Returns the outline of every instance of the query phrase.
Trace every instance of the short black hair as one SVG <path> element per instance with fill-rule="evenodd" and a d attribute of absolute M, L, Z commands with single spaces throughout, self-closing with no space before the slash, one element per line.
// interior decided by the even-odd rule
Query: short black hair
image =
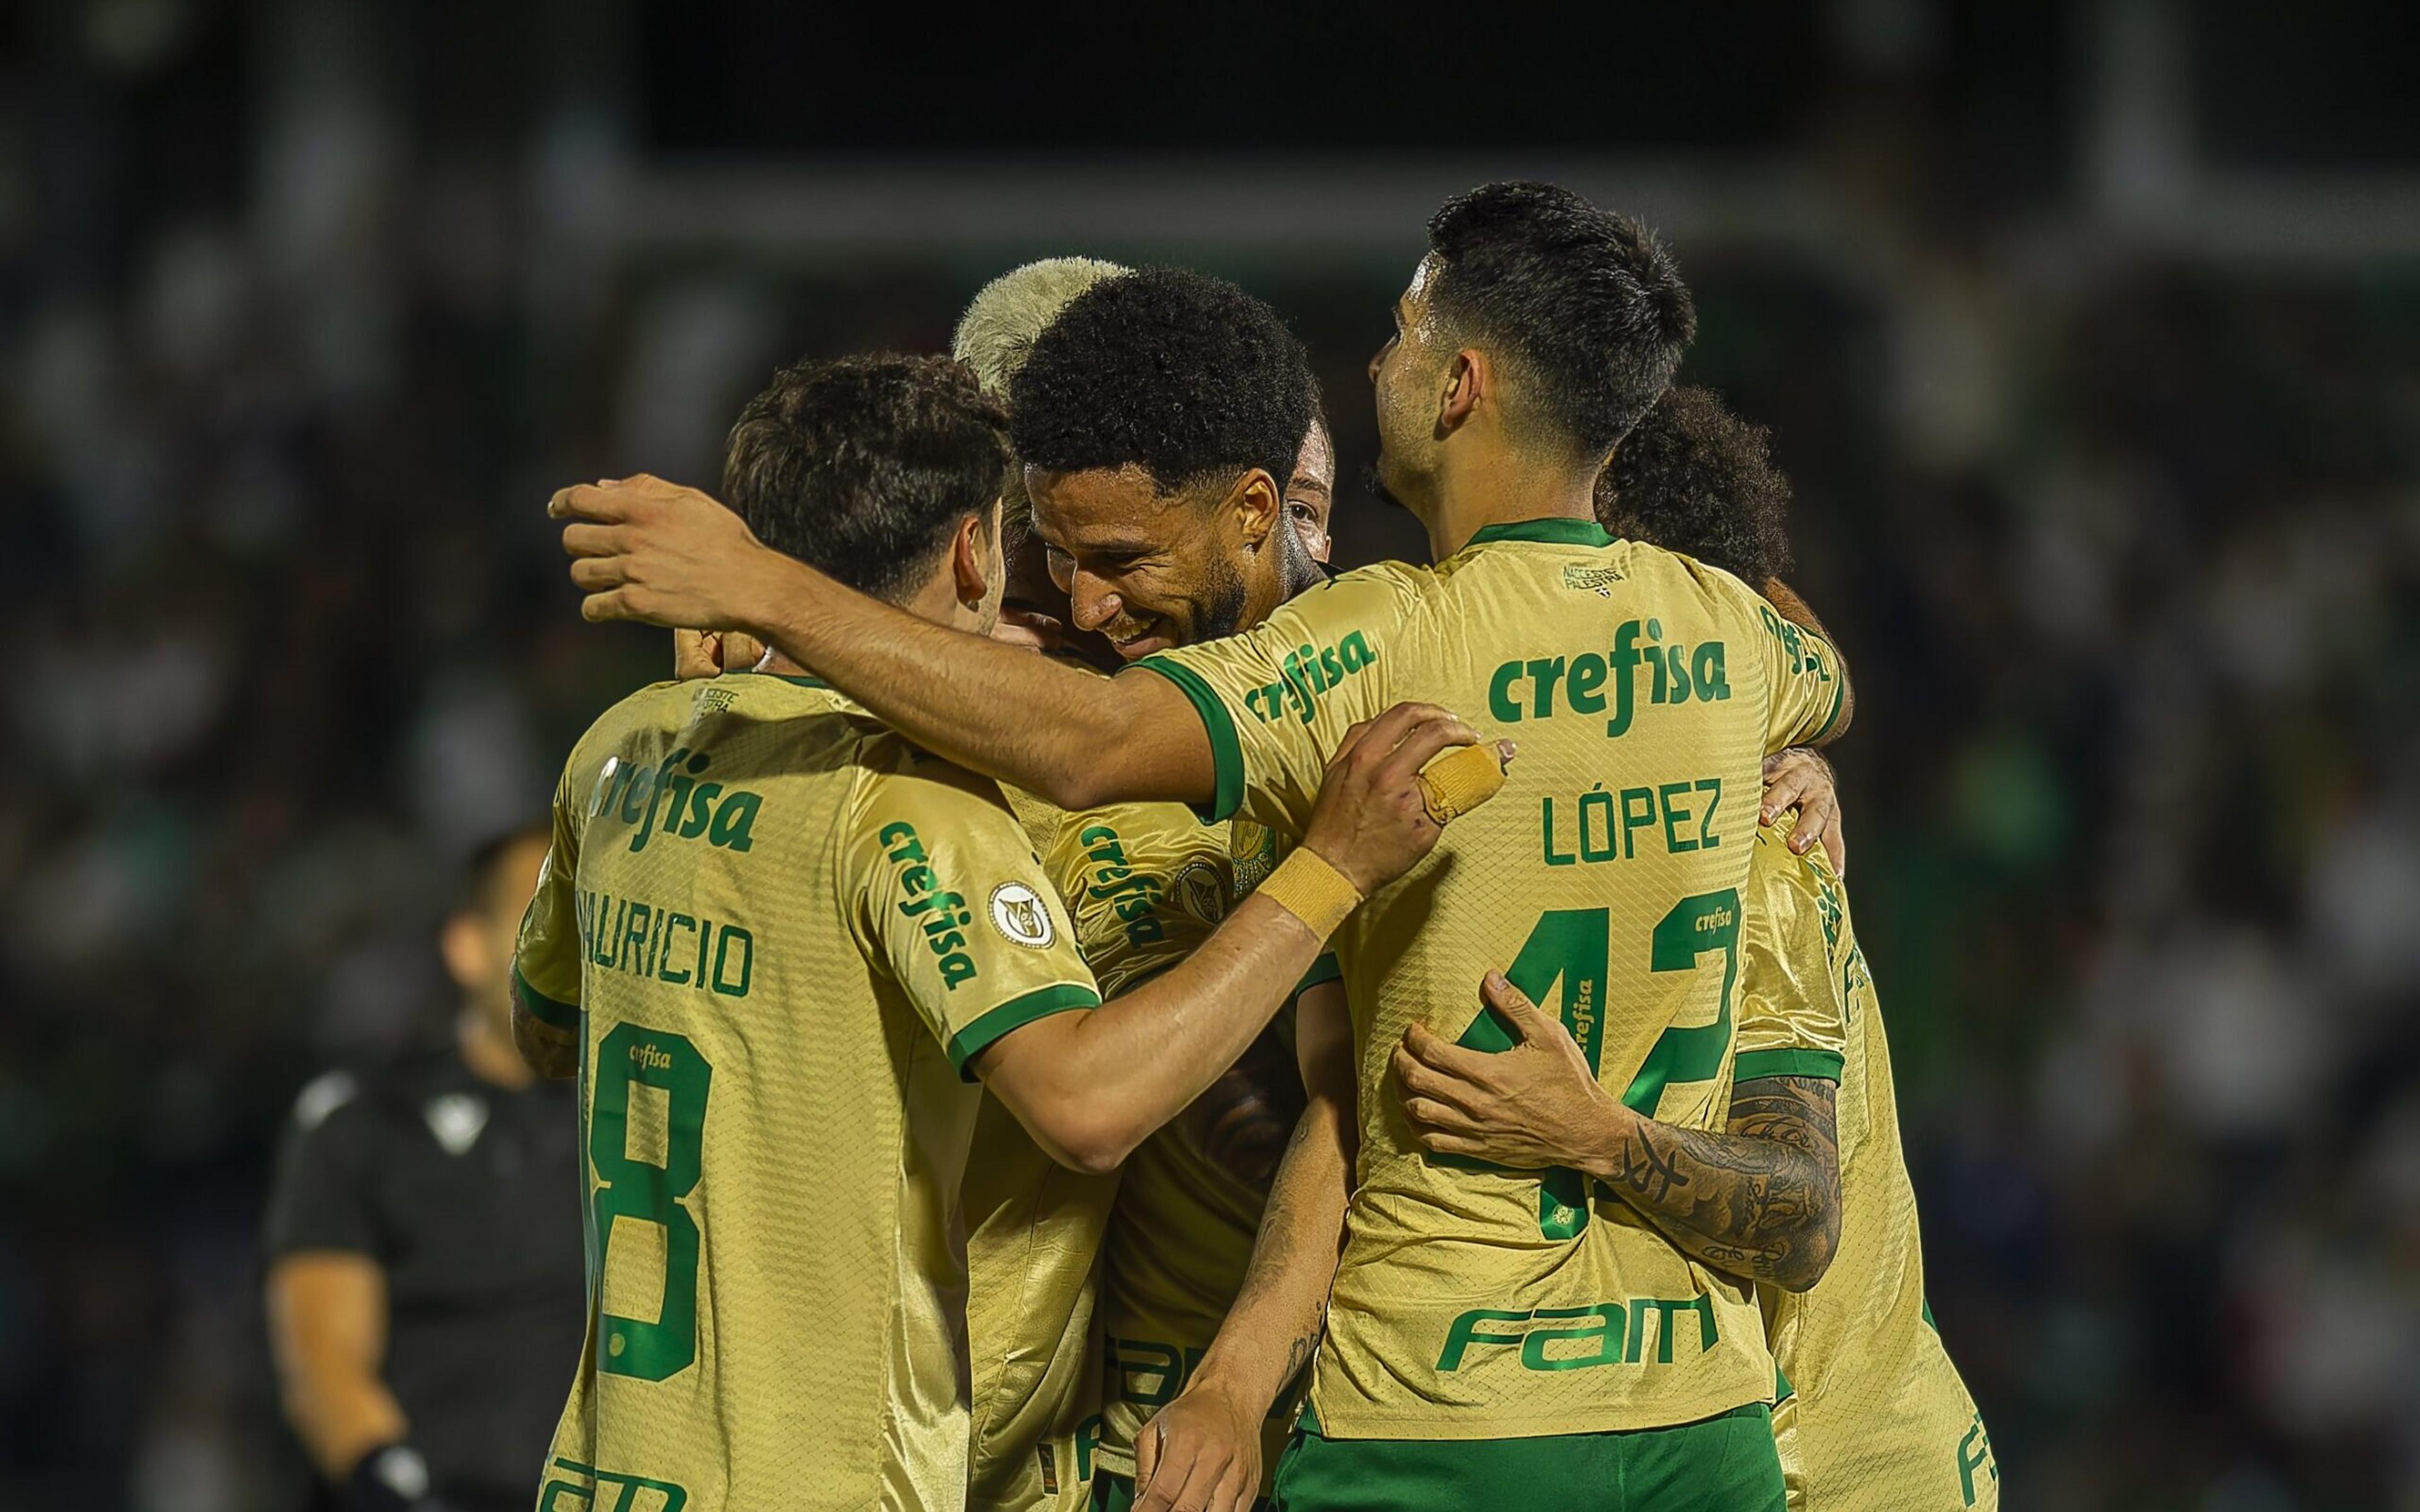
<path fill-rule="evenodd" d="M 1646 227 L 1555 185 L 1518 181 L 1493 183 L 1449 199 L 1428 222 L 1429 243 L 1435 261 L 1430 300 L 1447 328 L 1502 357 L 1518 371 L 1519 396 L 1508 413 L 1514 424 L 1532 420 L 1576 458 L 1602 458 L 1635 425 L 1668 386 L 1696 329 L 1693 302 L 1671 255 Z"/>
<path fill-rule="evenodd" d="M 1599 520 L 1608 532 L 1671 549 L 1730 572 L 1756 589 L 1789 571 L 1792 561 L 1786 523 L 1792 492 L 1788 477 L 1772 462 L 1769 429 L 1732 415 L 1716 393 L 1701 387 L 1681 386 L 1669 389 L 1619 446 L 1597 484 L 1593 501 Z"/>
<path fill-rule="evenodd" d="M 1231 283 L 1187 270 L 1154 267 L 1103 281 L 1073 299 L 1035 341 L 1028 360 L 1010 384 L 1012 436 L 1022 463 L 1056 472 L 1140 465 L 1163 495 L 1260 469 L 1282 490 L 1311 422 L 1313 383 L 1306 350 L 1273 308 Z"/>
<path fill-rule="evenodd" d="M 509 853 L 524 842 L 551 844 L 552 829 L 549 824 L 534 820 L 495 834 L 479 843 L 465 856 L 458 875 L 455 912 L 458 914 L 479 914 L 498 905 L 518 906 L 528 902 L 520 887 L 500 871 Z M 498 888 L 512 884 L 515 896 L 499 896 Z M 533 879 L 524 877 L 522 886 Z"/>
<path fill-rule="evenodd" d="M 985 518 L 1002 490 L 1008 466 L 1005 414 L 967 366 L 948 358 L 881 353 L 801 362 L 779 371 L 768 387 L 748 402 L 726 440 L 722 496 L 764 543 L 875 597 L 894 598 L 920 583 L 968 514 Z"/>

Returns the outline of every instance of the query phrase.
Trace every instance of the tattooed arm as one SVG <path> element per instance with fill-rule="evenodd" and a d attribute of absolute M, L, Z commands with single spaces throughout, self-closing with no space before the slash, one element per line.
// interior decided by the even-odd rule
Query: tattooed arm
<path fill-rule="evenodd" d="M 1736 1088 L 1727 1132 L 1682 1129 L 1643 1117 L 1605 1091 L 1562 1025 L 1493 973 L 1483 987 L 1487 1000 L 1512 1024 L 1519 1043 L 1498 1055 L 1462 1049 L 1416 1023 L 1393 1054 L 1393 1065 L 1414 1133 L 1425 1149 L 1524 1169 L 1561 1166 L 1582 1170 L 1620 1196 L 1683 1252 L 1716 1269 L 1799 1291 L 1813 1286 L 1830 1265 L 1839 1236 L 1839 1181 L 1833 1085 L 1802 1075 L 1761 1078 Z"/>
<path fill-rule="evenodd" d="M 1137 1444 L 1137 1512 L 1180 1507 L 1237 1512 L 1251 1505 L 1262 1477 L 1261 1426 L 1286 1386 L 1308 1365 L 1322 1335 L 1326 1300 L 1337 1265 L 1358 1141 L 1356 1076 L 1346 1003 L 1341 983 L 1329 982 L 1304 993 L 1297 1007 L 1296 1049 L 1308 1103 L 1279 1167 L 1242 1290 L 1183 1393 L 1144 1426 Z"/>
<path fill-rule="evenodd" d="M 1618 1193 L 1681 1250 L 1714 1268 L 1801 1292 L 1822 1279 L 1838 1245 L 1839 1191 L 1834 1083 L 1808 1076 L 1776 1076 L 1737 1085 L 1725 1134 L 1681 1128 L 1649 1119 L 1607 1098 L 1612 1113 L 1589 1149 L 1568 1162 Z"/>

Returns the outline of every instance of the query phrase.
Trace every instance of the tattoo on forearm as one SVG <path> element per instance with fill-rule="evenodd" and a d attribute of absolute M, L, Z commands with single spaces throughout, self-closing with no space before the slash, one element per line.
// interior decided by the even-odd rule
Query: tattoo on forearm
<path fill-rule="evenodd" d="M 1839 1237 L 1839 1184 L 1834 1085 L 1815 1078 L 1784 1076 L 1742 1083 L 1735 1090 L 1727 1132 L 1716 1134 L 1647 1121 L 1616 1150 L 1609 1184 L 1685 1253 L 1717 1269 L 1793 1288 L 1808 1286 L 1827 1267 Z"/>
<path fill-rule="evenodd" d="M 1302 1194 L 1280 1179 L 1265 1208 L 1248 1271 L 1230 1316 L 1249 1314 L 1267 1304 L 1267 1299 L 1295 1270 L 1303 1245 L 1297 1221 Z M 1272 1332 L 1280 1327 L 1290 1329 L 1279 1391 L 1297 1378 L 1316 1351 L 1325 1325 L 1326 1288 L 1324 1283 L 1308 1307 L 1292 1318 L 1272 1319 Z M 1284 1163 L 1292 1163 L 1315 1135 L 1315 1121 L 1309 1118 L 1299 1118 L 1286 1145 Z M 1332 1276 L 1336 1257 L 1333 1249 L 1326 1255 L 1328 1276 Z"/>

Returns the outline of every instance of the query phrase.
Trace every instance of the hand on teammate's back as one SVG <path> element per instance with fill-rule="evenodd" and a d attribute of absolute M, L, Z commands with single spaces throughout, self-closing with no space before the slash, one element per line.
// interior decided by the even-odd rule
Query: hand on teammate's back
<path fill-rule="evenodd" d="M 1792 853 L 1803 856 L 1820 841 L 1831 861 L 1836 875 L 1846 879 L 1845 839 L 1834 770 L 1828 760 L 1811 748 L 1792 747 L 1765 757 L 1762 769 L 1763 792 L 1761 808 L 1761 823 L 1768 825 L 1794 807 L 1799 816 L 1787 841 Z"/>
<path fill-rule="evenodd" d="M 1419 1022 L 1411 1023 L 1390 1057 L 1415 1139 L 1430 1153 L 1451 1154 L 1519 1169 L 1585 1165 L 1631 1115 L 1603 1088 L 1566 1026 L 1495 971 L 1481 983 L 1484 998 L 1511 1026 L 1516 1041 L 1509 1051 L 1492 1053 L 1460 1047 Z"/>
<path fill-rule="evenodd" d="M 1434 848 L 1443 829 L 1429 811 L 1429 793 L 1421 781 L 1421 769 L 1448 748 L 1476 745 L 1478 733 L 1449 712 L 1435 705 L 1404 702 L 1348 730 L 1329 764 L 1303 841 L 1352 883 L 1365 898 L 1406 872 Z M 1513 758 L 1512 742 L 1496 743 L 1499 771 Z"/>
<path fill-rule="evenodd" d="M 558 490 L 549 502 L 549 516 L 565 523 L 562 545 L 573 559 L 569 576 L 584 594 L 582 613 L 590 621 L 638 620 L 672 626 L 714 629 L 739 627 L 746 608 L 766 602 L 767 594 L 752 594 L 751 569 L 782 560 L 760 543 L 737 515 L 702 492 L 641 474 Z"/>

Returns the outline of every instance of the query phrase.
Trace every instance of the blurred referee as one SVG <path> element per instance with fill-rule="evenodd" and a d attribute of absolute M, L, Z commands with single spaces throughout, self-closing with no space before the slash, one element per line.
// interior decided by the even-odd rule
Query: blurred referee
<path fill-rule="evenodd" d="M 305 1087 L 297 1103 L 266 1217 L 267 1313 L 286 1414 L 343 1512 L 527 1512 L 584 1339 L 584 1281 L 579 1210 L 575 1084 L 536 1081 L 511 1042 L 508 980 L 516 930 L 547 851 L 548 831 L 531 828 L 490 842 L 470 862 L 462 898 L 439 936 L 444 963 L 461 995 L 451 1040 L 365 1076 L 333 1071 Z"/>

